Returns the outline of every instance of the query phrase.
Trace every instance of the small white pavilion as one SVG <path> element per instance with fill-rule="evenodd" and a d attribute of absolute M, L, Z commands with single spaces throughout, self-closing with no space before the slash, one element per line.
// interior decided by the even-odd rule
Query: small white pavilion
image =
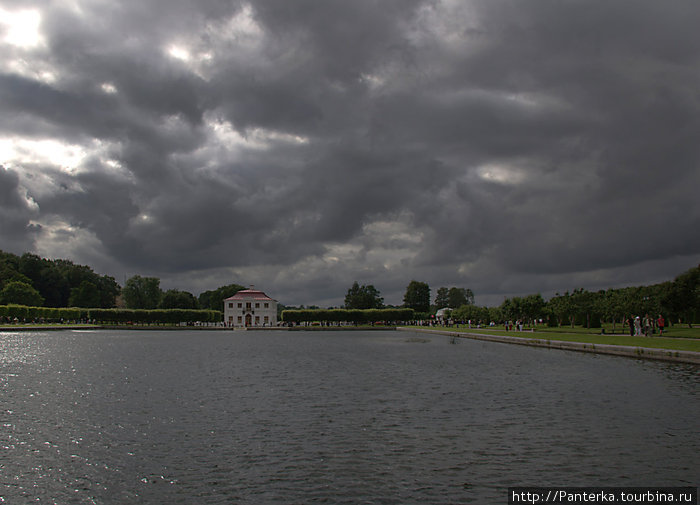
<path fill-rule="evenodd" d="M 261 291 L 256 289 L 251 285 L 249 289 L 241 290 L 231 297 L 224 300 L 224 320 L 227 325 L 233 327 L 268 327 L 277 325 L 277 302 Z"/>

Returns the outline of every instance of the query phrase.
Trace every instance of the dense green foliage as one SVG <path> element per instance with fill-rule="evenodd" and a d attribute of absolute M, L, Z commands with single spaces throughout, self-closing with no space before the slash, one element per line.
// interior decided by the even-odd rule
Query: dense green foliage
<path fill-rule="evenodd" d="M 73 307 L 100 307 L 100 302 L 101 304 L 99 289 L 93 282 L 87 281 L 82 281 L 79 286 L 71 289 L 69 300 L 69 305 Z"/>
<path fill-rule="evenodd" d="M 123 290 L 112 277 L 98 275 L 88 266 L 74 264 L 67 260 L 48 260 L 27 252 L 21 256 L 0 251 L 0 304 L 36 307 L 46 306 L 50 307 L 115 308 L 119 294 L 127 308 L 144 310 L 167 309 L 207 310 L 221 312 L 224 300 L 245 287 L 237 284 L 232 284 L 202 293 L 198 299 L 189 292 L 172 289 L 163 292 L 160 287 L 160 278 L 135 276 L 127 280 Z"/>
<path fill-rule="evenodd" d="M 143 277 L 136 275 L 127 280 L 122 291 L 122 296 L 127 308 L 132 309 L 154 309 L 158 307 L 162 296 L 162 292 L 160 288 L 160 279 L 153 277 Z"/>
<path fill-rule="evenodd" d="M 30 306 L 14 304 L 8 305 L 0 305 L 0 321 L 14 322 L 15 320 L 23 322 L 29 321 L 59 322 L 64 321 L 75 321 L 87 318 L 87 313 L 84 309 L 76 308 L 55 308 Z"/>
<path fill-rule="evenodd" d="M 128 309 L 143 309 L 147 310 L 162 309 L 212 310 L 222 311 L 223 305 L 223 298 L 219 304 L 210 305 L 214 298 L 210 293 L 231 292 L 230 286 L 225 286 L 213 291 L 208 291 L 199 296 L 206 303 L 204 307 L 192 293 L 176 289 L 170 289 L 164 292 L 160 289 L 160 279 L 153 277 L 143 277 L 136 275 L 127 280 L 122 292 L 122 297 Z"/>
<path fill-rule="evenodd" d="M 222 321 L 222 312 L 210 310 L 174 309 L 157 309 L 151 310 L 133 309 L 91 309 L 87 311 L 89 319 L 99 323 L 114 324 L 171 324 L 201 322 L 210 322 L 217 323 Z"/>
<path fill-rule="evenodd" d="M 14 303 L 22 305 L 41 306 L 44 304 L 44 299 L 36 289 L 28 283 L 19 281 L 9 281 L 0 291 L 0 303 Z"/>
<path fill-rule="evenodd" d="M 372 285 L 364 285 L 360 286 L 356 280 L 347 293 L 344 301 L 346 309 L 379 309 L 383 307 L 384 299 L 380 296 L 380 292 Z"/>
<path fill-rule="evenodd" d="M 218 288 L 214 290 L 205 291 L 199 295 L 199 306 L 201 309 L 218 310 L 222 310 L 223 308 L 224 300 L 234 295 L 239 291 L 240 291 L 246 288 L 238 284 L 230 284 Z"/>
<path fill-rule="evenodd" d="M 451 287 L 448 292 L 448 308 L 457 308 L 464 305 L 473 305 L 474 301 L 474 295 L 471 289 L 463 288 Z"/>
<path fill-rule="evenodd" d="M 603 322 L 610 322 L 613 326 L 613 331 L 623 330 L 622 324 L 631 318 L 648 314 L 654 320 L 661 314 L 667 324 L 681 322 L 688 324 L 700 322 L 700 267 L 695 267 L 678 276 L 672 281 L 654 285 L 603 290 L 592 292 L 581 288 L 562 294 L 558 293 L 546 302 L 540 294 L 508 298 L 498 307 L 476 307 L 472 305 L 464 305 L 453 311 L 450 316 L 453 320 L 479 322 L 484 323 L 522 320 L 527 324 L 535 320 L 542 320 L 552 327 L 580 325 L 589 328 L 600 328 Z"/>
<path fill-rule="evenodd" d="M 411 316 L 367 311 L 384 308 L 384 299 L 373 285 L 360 285 L 355 281 L 346 294 L 344 310 L 283 310 L 285 305 L 279 304 L 277 309 L 288 315 L 285 320 L 299 322 L 317 321 L 332 322 L 344 321 L 361 322 L 428 319 L 435 309 L 449 307 L 452 320 L 485 324 L 519 320 L 526 322 L 542 320 L 552 327 L 581 325 L 590 328 L 600 328 L 602 323 L 622 324 L 632 316 L 649 314 L 654 319 L 661 313 L 668 323 L 682 322 L 688 324 L 700 322 L 700 265 L 679 275 L 674 280 L 655 285 L 603 290 L 595 292 L 579 289 L 556 295 L 546 302 L 540 294 L 508 298 L 498 307 L 478 307 L 474 305 L 474 294 L 470 289 L 442 287 L 438 289 L 434 307 L 429 306 L 430 288 L 427 283 L 411 280 L 404 296 L 404 310 L 411 310 Z M 0 316 L 22 319 L 88 319 L 86 310 L 79 311 L 79 318 L 72 312 L 39 312 L 40 308 L 72 307 L 94 310 L 114 308 L 119 293 L 130 311 L 105 312 L 111 319 L 128 321 L 164 318 L 169 321 L 182 317 L 182 321 L 209 321 L 198 308 L 220 316 L 224 300 L 245 288 L 235 283 L 202 293 L 197 300 L 191 293 L 174 289 L 162 292 L 159 278 L 134 276 L 128 280 L 122 290 L 113 277 L 97 275 L 90 267 L 75 264 L 67 260 L 49 260 L 30 253 L 20 256 L 0 251 L 0 304 L 6 304 L 0 311 Z M 179 316 L 169 313 L 169 309 L 184 311 Z"/>
<path fill-rule="evenodd" d="M 197 299 L 191 293 L 174 289 L 170 289 L 163 293 L 159 306 L 160 309 L 198 309 L 199 305 Z"/>
<path fill-rule="evenodd" d="M 426 283 L 412 280 L 407 287 L 403 300 L 405 308 L 410 308 L 418 312 L 428 312 L 430 309 L 430 286 Z"/>
<path fill-rule="evenodd" d="M 439 309 L 448 307 L 448 303 L 449 301 L 448 296 L 449 290 L 445 287 L 440 287 L 437 291 L 435 301 L 435 308 Z"/>
<path fill-rule="evenodd" d="M 21 282 L 29 285 L 40 294 L 43 301 L 37 303 L 38 298 L 30 303 L 51 307 L 82 306 L 113 307 L 120 290 L 119 286 L 112 277 L 98 275 L 88 266 L 76 265 L 70 261 L 60 259 L 54 260 L 44 259 L 30 253 L 26 253 L 20 256 L 0 251 L 0 292 L 11 282 Z M 15 292 L 17 297 L 13 299 L 3 298 L 5 303 L 18 303 L 28 300 L 19 292 Z"/>
<path fill-rule="evenodd" d="M 436 294 L 435 305 L 436 309 L 447 308 L 455 309 L 465 305 L 474 305 L 474 294 L 472 290 L 467 288 L 449 287 L 439 287 Z"/>
<path fill-rule="evenodd" d="M 455 320 L 467 322 L 468 321 L 472 321 L 475 325 L 479 323 L 483 324 L 487 324 L 491 322 L 499 322 L 504 320 L 503 313 L 500 307 L 481 307 L 474 305 L 464 305 L 451 311 L 451 317 Z"/>
<path fill-rule="evenodd" d="M 665 283 L 661 285 L 659 289 L 663 294 L 663 303 L 670 312 L 688 322 L 697 321 L 700 315 L 700 266 L 691 269 L 676 277 L 672 283 Z"/>
<path fill-rule="evenodd" d="M 398 309 L 309 309 L 285 310 L 282 313 L 282 320 L 287 323 L 306 323 L 310 322 L 335 323 L 347 322 L 356 324 L 381 322 L 389 322 L 410 321 L 414 319 L 415 315 L 413 309 L 400 308 Z"/>
<path fill-rule="evenodd" d="M 222 319 L 222 311 L 181 309 L 157 309 L 153 310 L 131 309 L 110 309 L 92 308 L 88 309 L 74 308 L 59 308 L 37 307 L 12 304 L 14 305 L 0 305 L 0 318 L 12 323 L 16 318 L 19 322 L 48 322 L 91 320 L 96 323 L 109 324 L 173 324 L 198 322 L 219 323 Z"/>

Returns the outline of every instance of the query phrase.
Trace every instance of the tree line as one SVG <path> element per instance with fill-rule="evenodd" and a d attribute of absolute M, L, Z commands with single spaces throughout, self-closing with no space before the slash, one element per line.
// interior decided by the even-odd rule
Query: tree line
<path fill-rule="evenodd" d="M 580 288 L 562 294 L 558 293 L 547 301 L 539 294 L 507 298 L 497 307 L 479 307 L 472 305 L 464 305 L 451 312 L 450 317 L 456 320 L 488 323 L 520 320 L 529 323 L 540 319 L 551 327 L 570 326 L 584 326 L 588 328 L 599 328 L 605 322 L 613 324 L 613 332 L 617 324 L 621 325 L 634 317 L 648 315 L 655 319 L 660 314 L 669 324 L 682 323 L 690 325 L 700 323 L 700 265 L 679 275 L 674 280 L 647 286 L 641 286 L 592 291 Z"/>
<path fill-rule="evenodd" d="M 453 319 L 468 321 L 501 322 L 508 320 L 545 320 L 550 326 L 579 325 L 598 327 L 602 321 L 617 323 L 636 315 L 662 315 L 671 322 L 682 321 L 689 324 L 697 322 L 700 315 L 700 265 L 679 275 L 674 280 L 654 285 L 602 290 L 594 292 L 580 288 L 555 295 L 547 301 L 539 294 L 507 298 L 499 307 L 477 307 L 474 303 L 474 294 L 471 289 L 460 287 L 440 287 L 432 304 L 430 285 L 412 279 L 406 288 L 401 308 L 413 310 L 415 319 L 429 319 L 438 309 L 449 308 Z M 53 260 L 45 259 L 31 253 L 25 253 L 20 256 L 0 251 L 0 305 L 15 305 L 36 308 L 72 308 L 142 310 L 198 310 L 221 311 L 225 299 L 246 288 L 238 284 L 231 284 L 203 292 L 197 298 L 190 292 L 173 289 L 162 291 L 159 278 L 135 275 L 128 279 L 122 288 L 113 277 L 96 274 L 92 268 L 61 259 Z M 387 308 L 379 291 L 373 284 L 361 285 L 356 280 L 345 294 L 343 309 L 348 310 L 373 310 Z M 280 312 L 286 307 L 279 303 Z M 397 320 L 408 320 L 402 316 Z"/>
<path fill-rule="evenodd" d="M 413 309 L 401 308 L 397 308 L 389 309 L 386 308 L 382 309 L 290 309 L 282 311 L 282 320 L 286 323 L 293 323 L 297 324 L 313 322 L 320 322 L 327 325 L 336 324 L 347 322 L 355 324 L 360 324 L 382 322 L 392 323 L 402 321 L 410 321 L 414 319 L 415 315 Z"/>
<path fill-rule="evenodd" d="M 160 279 L 153 277 L 144 277 L 136 275 L 127 280 L 121 292 L 125 307 L 132 309 L 190 309 L 215 310 L 222 311 L 224 301 L 246 287 L 238 284 L 231 284 L 201 293 L 198 298 L 186 291 L 171 289 L 164 291 L 160 288 Z"/>
<path fill-rule="evenodd" d="M 412 280 L 406 288 L 402 307 L 414 309 L 416 319 L 431 319 L 438 309 L 447 308 L 451 319 L 460 321 L 486 324 L 520 320 L 528 323 L 541 320 L 550 326 L 578 325 L 593 328 L 600 327 L 603 322 L 621 324 L 633 317 L 648 315 L 654 317 L 661 315 L 670 323 L 682 322 L 686 324 L 700 323 L 700 265 L 679 275 L 674 280 L 648 286 L 641 286 L 592 291 L 581 288 L 559 293 L 545 301 L 540 293 L 507 298 L 497 307 L 476 306 L 472 289 L 456 287 L 439 287 L 434 301 L 431 305 L 431 290 L 428 283 Z M 383 299 L 380 292 L 372 285 L 364 286 L 354 282 L 345 297 L 345 309 L 383 308 Z"/>
<path fill-rule="evenodd" d="M 603 290 L 592 292 L 581 288 L 552 297 L 543 307 L 552 324 L 557 326 L 578 324 L 590 327 L 599 327 L 601 322 L 622 323 L 631 317 L 648 315 L 655 317 L 660 314 L 671 323 L 681 322 L 690 325 L 699 322 L 700 312 L 700 265 L 679 275 L 674 280 L 652 285 Z"/>
<path fill-rule="evenodd" d="M 70 307 L 98 309 L 119 308 L 137 310 L 173 309 L 222 311 L 223 300 L 246 288 L 238 284 L 231 284 L 203 292 L 197 297 L 186 291 L 174 289 L 161 290 L 159 278 L 135 275 L 128 279 L 122 288 L 113 277 L 96 274 L 91 267 L 77 264 L 65 259 L 50 260 L 31 253 L 25 253 L 20 256 L 0 250 L 0 305 L 12 304 L 31 307 L 62 308 Z"/>
<path fill-rule="evenodd" d="M 26 253 L 20 256 L 0 251 L 0 304 L 12 303 L 30 306 L 59 307 L 88 307 L 105 308 L 114 307 L 121 289 L 113 277 L 96 274 L 89 266 L 77 265 L 70 261 L 61 259 L 53 260 L 44 259 L 34 254 Z"/>
<path fill-rule="evenodd" d="M 414 310 L 419 315 L 425 315 L 441 308 L 456 308 L 466 305 L 474 305 L 474 294 L 472 290 L 467 288 L 453 287 L 449 288 L 445 287 L 438 288 L 434 304 L 431 304 L 430 295 L 431 290 L 428 283 L 412 280 L 407 286 L 403 300 L 403 307 Z M 344 308 L 349 309 L 379 309 L 384 307 L 383 299 L 380 292 L 372 285 L 360 285 L 356 280 L 348 290 L 344 300 Z"/>

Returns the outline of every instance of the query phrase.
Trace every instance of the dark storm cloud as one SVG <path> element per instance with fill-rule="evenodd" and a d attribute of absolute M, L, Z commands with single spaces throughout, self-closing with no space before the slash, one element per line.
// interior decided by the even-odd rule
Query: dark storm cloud
<path fill-rule="evenodd" d="M 28 250 L 31 246 L 37 227 L 30 221 L 37 214 L 26 197 L 26 191 L 19 186 L 19 178 L 16 172 L 0 167 L 0 236 L 2 236 L 3 247 L 9 250 Z"/>
<path fill-rule="evenodd" d="M 700 187 L 698 132 L 700 38 L 694 25 L 700 10 L 698 3 L 572 1 L 516 2 L 339 1 L 171 2 L 151 1 L 134 4 L 76 2 L 74 6 L 41 5 L 43 43 L 30 50 L 8 46 L 0 79 L 0 135 L 13 141 L 52 139 L 85 151 L 77 166 L 66 168 L 59 159 L 4 159 L 2 221 L 18 240 L 3 239 L 3 249 L 61 250 L 60 237 L 88 237 L 71 243 L 74 259 L 92 258 L 98 243 L 106 268 L 158 276 L 196 292 L 229 282 L 269 283 L 288 304 L 340 299 L 353 279 L 375 284 L 395 304 L 412 278 L 439 285 L 465 285 L 497 302 L 506 294 L 653 282 L 690 268 L 700 254 L 700 213 L 695 188 Z"/>

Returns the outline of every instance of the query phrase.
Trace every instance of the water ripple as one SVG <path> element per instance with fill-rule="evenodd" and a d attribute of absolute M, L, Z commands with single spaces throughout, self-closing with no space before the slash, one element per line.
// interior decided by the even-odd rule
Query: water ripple
<path fill-rule="evenodd" d="M 0 333 L 1 440 L 0 497 L 7 502 L 216 504 L 299 503 L 397 504 L 504 503 L 509 485 L 697 485 L 699 368 L 480 342 L 449 343 L 449 337 L 424 338 L 406 333 L 315 333 L 111 332 Z"/>

